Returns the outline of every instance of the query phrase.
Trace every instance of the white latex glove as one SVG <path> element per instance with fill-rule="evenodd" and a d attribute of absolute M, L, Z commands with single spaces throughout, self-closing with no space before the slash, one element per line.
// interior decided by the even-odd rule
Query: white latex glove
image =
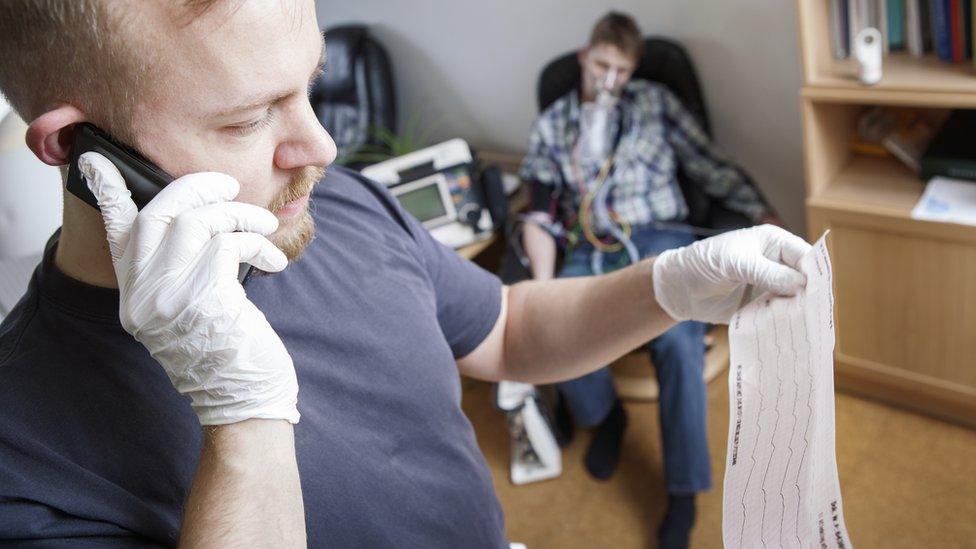
<path fill-rule="evenodd" d="M 286 256 L 265 237 L 278 229 L 277 217 L 264 208 L 231 200 L 239 193 L 239 183 L 230 176 L 218 173 L 195 173 L 179 178 L 168 185 L 139 213 L 118 169 L 104 156 L 89 151 L 79 157 L 79 167 L 100 206 L 120 291 L 120 317 L 123 328 L 149 349 L 180 393 L 188 395 L 202 425 L 221 425 L 253 418 L 284 419 L 297 424 L 297 380 L 290 355 L 260 310 L 247 298 L 238 278 L 239 263 L 247 262 L 266 272 L 277 272 L 288 266 Z"/>
<path fill-rule="evenodd" d="M 798 271 L 800 260 L 812 246 L 786 230 L 769 224 L 727 233 L 699 241 L 686 247 L 665 251 L 653 261 L 653 285 L 656 298 L 661 307 L 675 320 L 696 320 L 716 324 L 727 324 L 738 309 L 765 292 L 788 296 L 793 295 L 806 285 L 806 277 Z"/>

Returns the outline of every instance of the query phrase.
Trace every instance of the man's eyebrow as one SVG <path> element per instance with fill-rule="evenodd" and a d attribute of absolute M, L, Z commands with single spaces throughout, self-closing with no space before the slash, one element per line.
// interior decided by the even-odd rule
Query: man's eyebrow
<path fill-rule="evenodd" d="M 273 104 L 295 93 L 290 90 L 288 91 L 279 91 L 271 92 L 251 98 L 237 105 L 215 112 L 212 116 L 215 118 L 222 118 L 239 112 L 243 112 L 253 110 L 263 106 Z M 309 86 L 322 72 L 324 67 L 326 52 L 326 47 L 323 34 L 320 53 L 319 61 L 309 78 Z"/>
<path fill-rule="evenodd" d="M 275 91 L 248 99 L 244 102 L 225 109 L 222 109 L 212 114 L 212 118 L 224 118 L 236 113 L 254 110 L 264 106 L 273 104 L 287 97 L 293 93 L 292 91 L 283 92 L 279 91 Z"/>

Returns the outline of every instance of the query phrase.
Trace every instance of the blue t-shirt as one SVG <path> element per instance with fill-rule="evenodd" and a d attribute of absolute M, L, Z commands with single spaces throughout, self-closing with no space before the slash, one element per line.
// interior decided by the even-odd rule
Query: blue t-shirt
<path fill-rule="evenodd" d="M 300 421 L 294 432 L 310 547 L 506 547 L 502 514 L 471 426 L 460 408 L 461 391 L 455 359 L 470 352 L 488 335 L 500 312 L 500 281 L 435 242 L 383 187 L 345 169 L 332 169 L 312 195 L 317 235 L 300 258 L 280 274 L 251 278 L 246 293 L 266 315 L 292 355 L 298 376 Z M 118 291 L 86 285 L 61 273 L 54 265 L 55 234 L 22 300 L 0 326 L 0 541 L 15 540 L 30 546 L 100 545 L 173 546 L 178 539 L 182 510 L 201 451 L 201 428 L 186 399 L 173 389 L 162 369 L 118 323 Z"/>

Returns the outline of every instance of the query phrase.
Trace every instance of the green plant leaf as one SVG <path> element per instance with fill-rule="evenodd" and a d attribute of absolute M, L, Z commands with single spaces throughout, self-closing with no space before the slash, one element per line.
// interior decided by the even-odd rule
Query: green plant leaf
<path fill-rule="evenodd" d="M 423 132 L 419 132 L 421 117 L 419 111 L 414 111 L 408 119 L 402 132 L 398 135 L 385 127 L 371 126 L 368 131 L 380 144 L 365 145 L 352 157 L 357 161 L 368 161 L 382 158 L 382 160 L 402 156 L 429 146 L 430 137 L 440 124 L 439 122 L 427 126 Z M 362 160 L 367 157 L 371 160 Z"/>

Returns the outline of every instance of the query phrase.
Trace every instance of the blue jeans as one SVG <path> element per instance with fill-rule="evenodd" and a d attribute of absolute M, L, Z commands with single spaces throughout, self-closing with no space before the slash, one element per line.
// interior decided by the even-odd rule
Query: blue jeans
<path fill-rule="evenodd" d="M 705 325 L 697 322 L 681 322 L 648 344 L 660 387 L 659 400 L 666 483 L 669 494 L 692 494 L 711 488 L 711 474 L 706 432 L 707 402 L 703 378 Z M 590 374 L 557 385 L 578 425 L 587 426 L 599 424 L 608 414 L 617 398 L 609 370 L 605 367 Z M 694 242 L 694 236 L 680 231 L 645 228 L 634 233 L 632 239 L 642 258 L 656 255 L 665 250 L 688 245 Z M 567 253 L 563 266 L 557 277 L 591 276 L 591 255 L 594 250 L 586 241 Z M 626 251 L 604 254 L 604 271 L 608 272 L 616 265 L 626 261 Z"/>

